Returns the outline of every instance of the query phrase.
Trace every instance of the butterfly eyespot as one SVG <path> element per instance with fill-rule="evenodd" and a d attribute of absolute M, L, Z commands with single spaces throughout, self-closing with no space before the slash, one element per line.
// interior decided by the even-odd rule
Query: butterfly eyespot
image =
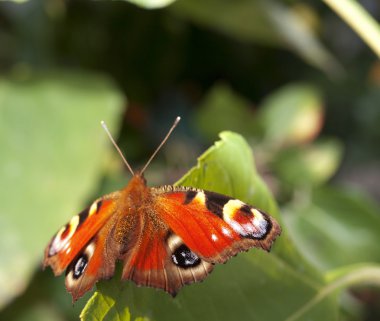
<path fill-rule="evenodd" d="M 172 259 L 173 263 L 182 268 L 187 268 L 194 267 L 200 264 L 201 263 L 201 259 L 185 245 L 183 244 L 176 249 L 172 255 Z"/>
<path fill-rule="evenodd" d="M 265 238 L 272 228 L 271 222 L 268 218 L 267 215 L 252 207 L 238 200 L 234 199 L 229 201 L 224 205 L 223 210 L 223 218 L 232 228 L 235 232 L 244 237 L 247 238 L 260 240 Z"/>
<path fill-rule="evenodd" d="M 71 287 L 78 282 L 78 280 L 85 272 L 87 268 L 89 262 L 94 253 L 95 249 L 95 242 L 93 239 L 87 246 L 84 251 L 79 254 L 76 259 L 73 260 L 70 264 L 66 271 L 66 281 L 68 286 Z"/>
<path fill-rule="evenodd" d="M 73 277 L 74 279 L 78 279 L 84 272 L 87 267 L 88 263 L 88 259 L 86 255 L 84 254 L 78 258 L 74 265 L 73 272 Z"/>

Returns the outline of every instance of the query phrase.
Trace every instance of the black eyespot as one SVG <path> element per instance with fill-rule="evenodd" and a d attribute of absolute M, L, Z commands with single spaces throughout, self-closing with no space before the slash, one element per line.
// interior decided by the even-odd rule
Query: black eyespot
<path fill-rule="evenodd" d="M 200 264 L 202 260 L 185 245 L 183 244 L 176 249 L 172 255 L 172 261 L 177 265 L 182 268 L 187 268 L 194 267 Z"/>
<path fill-rule="evenodd" d="M 83 254 L 83 255 L 79 257 L 76 261 L 73 266 L 73 277 L 74 279 L 78 279 L 84 272 L 86 268 L 88 263 L 88 259 L 86 255 Z"/>

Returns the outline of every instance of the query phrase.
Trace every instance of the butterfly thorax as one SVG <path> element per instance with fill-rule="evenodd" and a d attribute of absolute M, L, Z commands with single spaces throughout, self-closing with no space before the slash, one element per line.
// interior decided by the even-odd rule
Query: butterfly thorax
<path fill-rule="evenodd" d="M 134 211 L 138 210 L 141 206 L 141 205 L 146 203 L 150 201 L 151 196 L 148 187 L 147 187 L 145 178 L 139 174 L 135 174 L 125 188 L 121 190 L 120 200 L 126 208 L 124 208 L 127 212 Z"/>
<path fill-rule="evenodd" d="M 144 231 L 150 234 L 149 231 L 153 232 L 153 229 L 159 228 L 164 226 L 163 220 L 158 217 L 154 207 L 155 199 L 155 195 L 153 195 L 150 188 L 146 184 L 145 178 L 139 174 L 135 174 L 125 188 L 120 191 L 120 199 L 118 211 L 118 223 L 115 232 L 115 237 L 119 244 L 123 245 L 127 248 L 129 248 L 132 239 L 138 242 Z"/>

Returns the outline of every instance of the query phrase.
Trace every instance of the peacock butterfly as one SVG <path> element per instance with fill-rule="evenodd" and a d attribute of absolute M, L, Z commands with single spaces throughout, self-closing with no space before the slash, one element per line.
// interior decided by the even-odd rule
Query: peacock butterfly
<path fill-rule="evenodd" d="M 56 276 L 66 270 L 65 284 L 74 301 L 90 290 L 98 280 L 111 278 L 114 274 L 116 261 L 123 261 L 122 280 L 133 280 L 138 285 L 162 289 L 174 296 L 183 285 L 203 280 L 213 269 L 215 263 L 224 263 L 239 252 L 255 247 L 269 251 L 273 242 L 281 232 L 281 228 L 274 218 L 260 210 L 231 197 L 212 192 L 190 187 L 172 186 L 148 187 L 143 174 L 147 166 L 167 139 L 181 118 L 178 117 L 162 142 L 140 172 L 134 173 L 117 146 L 107 128 L 103 125 L 133 176 L 125 188 L 97 199 L 91 206 L 75 216 L 55 234 L 45 250 L 43 266 L 50 266 Z"/>

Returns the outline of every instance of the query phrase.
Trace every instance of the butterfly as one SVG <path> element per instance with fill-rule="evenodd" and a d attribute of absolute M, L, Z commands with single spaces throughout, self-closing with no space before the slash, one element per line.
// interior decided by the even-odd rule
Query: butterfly
<path fill-rule="evenodd" d="M 91 289 L 99 279 L 109 279 L 114 275 L 116 261 L 122 261 L 122 280 L 133 280 L 138 286 L 147 286 L 161 289 L 175 296 L 182 286 L 203 280 L 211 273 L 216 263 L 224 263 L 232 257 L 253 247 L 269 251 L 274 241 L 281 232 L 281 228 L 274 218 L 264 212 L 241 201 L 224 195 L 191 187 L 174 186 L 148 187 L 144 175 L 145 169 L 166 140 L 179 121 L 178 117 L 166 136 L 142 170 L 135 174 L 117 146 L 107 128 L 103 125 L 133 176 L 126 187 L 96 200 L 86 209 L 74 217 L 54 235 L 45 250 L 43 267 L 50 266 L 56 276 L 66 271 L 65 284 L 74 301 Z"/>

